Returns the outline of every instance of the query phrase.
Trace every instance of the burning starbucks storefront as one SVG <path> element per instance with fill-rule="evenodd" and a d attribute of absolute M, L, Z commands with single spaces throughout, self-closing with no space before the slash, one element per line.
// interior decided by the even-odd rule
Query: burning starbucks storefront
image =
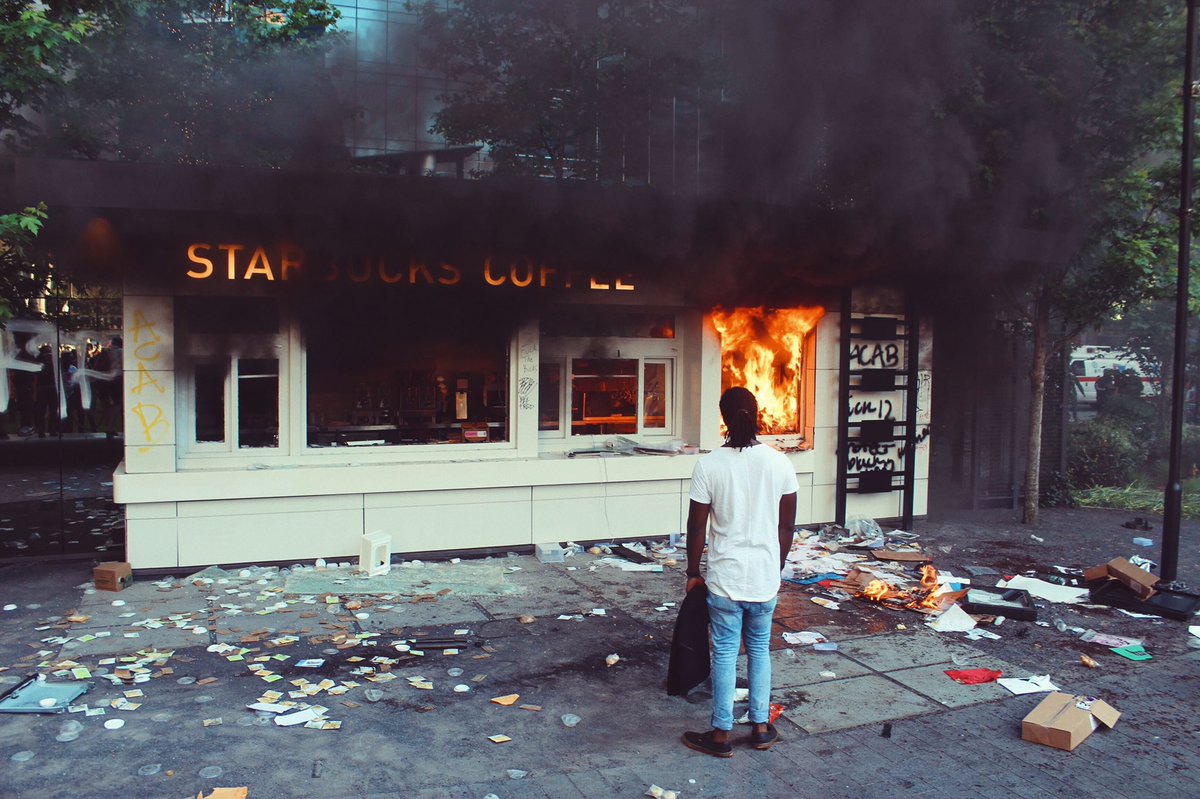
<path fill-rule="evenodd" d="M 786 451 L 799 478 L 798 524 L 925 512 L 925 451 L 904 420 L 928 425 L 928 367 L 915 382 L 916 337 L 875 334 L 848 316 L 900 320 L 906 309 L 883 295 L 829 288 L 760 295 L 726 293 L 738 301 L 717 303 L 703 285 L 714 270 L 691 267 L 670 207 L 613 205 L 607 198 L 516 196 L 498 187 L 376 176 L 238 176 L 213 172 L 179 182 L 170 168 L 144 168 L 136 181 L 105 182 L 105 165 L 22 165 L 69 172 L 75 189 L 54 233 L 64 255 L 119 277 L 123 284 L 125 457 L 114 477 L 114 499 L 126 509 L 127 558 L 137 570 L 356 555 L 364 532 L 386 531 L 397 553 L 520 547 L 538 543 L 660 537 L 683 530 L 689 478 L 698 453 L 724 440 L 716 402 L 724 384 L 746 384 L 761 400 L 763 440 Z M 873 372 L 901 371 L 911 361 L 910 378 L 872 386 Z"/>

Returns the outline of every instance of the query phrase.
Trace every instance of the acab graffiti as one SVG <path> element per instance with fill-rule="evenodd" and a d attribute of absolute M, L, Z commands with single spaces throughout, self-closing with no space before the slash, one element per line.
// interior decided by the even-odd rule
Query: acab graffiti
<path fill-rule="evenodd" d="M 166 394 L 166 388 L 156 380 L 150 370 L 162 357 L 162 338 L 156 328 L 156 323 L 147 317 L 140 309 L 133 313 L 132 324 L 128 326 L 132 357 L 136 370 L 132 384 L 128 390 L 131 400 L 130 412 L 139 423 L 143 438 L 147 444 L 160 443 L 169 433 L 170 426 L 161 403 Z"/>

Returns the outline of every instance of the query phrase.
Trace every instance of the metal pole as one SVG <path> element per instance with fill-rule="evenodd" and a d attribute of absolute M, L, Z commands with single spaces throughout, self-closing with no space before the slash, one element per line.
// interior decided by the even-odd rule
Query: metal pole
<path fill-rule="evenodd" d="M 1164 500 L 1163 534 L 1160 577 L 1164 582 L 1175 582 L 1177 575 L 1180 528 L 1182 508 L 1181 450 L 1184 415 L 1188 310 L 1188 287 L 1190 272 L 1194 118 L 1195 114 L 1195 76 L 1196 13 L 1199 0 L 1188 0 L 1185 74 L 1182 88 L 1183 106 L 1183 124 L 1179 218 L 1179 242 L 1172 393 L 1172 422 L 1169 457 L 1169 470 Z"/>

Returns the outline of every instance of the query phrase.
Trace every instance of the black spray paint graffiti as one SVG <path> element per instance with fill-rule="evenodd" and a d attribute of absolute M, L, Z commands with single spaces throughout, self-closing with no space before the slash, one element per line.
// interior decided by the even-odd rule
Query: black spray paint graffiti
<path fill-rule="evenodd" d="M 894 419 L 894 406 L 892 400 L 888 399 L 859 400 L 852 397 L 849 410 L 850 419 L 854 421 L 860 421 L 865 418 L 883 420 Z"/>
<path fill-rule="evenodd" d="M 9 373 L 35 373 L 50 369 L 53 376 L 54 390 L 58 399 L 59 419 L 68 418 L 68 391 L 78 388 L 81 407 L 86 411 L 92 409 L 93 381 L 112 381 L 121 374 L 120 348 L 114 349 L 115 357 L 110 358 L 110 369 L 97 370 L 88 366 L 86 362 L 73 364 L 65 372 L 61 367 L 62 349 L 72 348 L 79 354 L 88 353 L 88 343 L 104 341 L 99 331 L 58 332 L 52 323 L 40 320 L 9 320 L 6 329 L 0 332 L 0 411 L 6 410 L 10 403 Z M 18 343 L 18 334 L 24 342 Z M 52 345 L 57 340 L 59 347 Z"/>
<path fill-rule="evenodd" d="M 859 369 L 864 368 L 896 368 L 900 367 L 902 351 L 898 343 L 856 343 L 851 345 L 850 354 L 851 368 Z"/>
<path fill-rule="evenodd" d="M 906 444 L 901 441 L 864 444 L 852 440 L 847 443 L 847 467 L 850 472 L 884 469 L 898 471 L 907 451 Z M 918 429 L 914 444 L 919 447 L 929 438 L 929 427 L 923 427 Z"/>

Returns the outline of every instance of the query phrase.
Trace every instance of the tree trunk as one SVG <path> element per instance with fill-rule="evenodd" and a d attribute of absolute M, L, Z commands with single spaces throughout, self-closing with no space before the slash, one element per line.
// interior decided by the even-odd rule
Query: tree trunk
<path fill-rule="evenodd" d="M 1040 489 L 1040 463 L 1048 338 L 1049 334 L 1049 322 L 1045 302 L 1038 298 L 1036 306 L 1033 324 L 1033 347 L 1030 372 L 1030 404 L 1027 446 L 1027 464 L 1024 491 L 1023 522 L 1027 524 L 1036 523 L 1039 511 Z"/>

